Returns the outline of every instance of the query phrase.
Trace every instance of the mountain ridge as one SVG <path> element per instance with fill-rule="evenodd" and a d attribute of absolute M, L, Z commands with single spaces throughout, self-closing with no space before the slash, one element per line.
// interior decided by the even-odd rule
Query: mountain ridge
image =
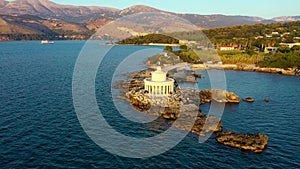
<path fill-rule="evenodd" d="M 170 14 L 184 19 L 195 25 L 201 29 L 205 29 L 241 25 L 247 25 L 260 23 L 265 24 L 275 22 L 282 22 L 300 20 L 300 16 L 289 16 L 277 17 L 270 20 L 260 17 L 244 16 L 234 15 L 236 16 L 231 16 L 219 14 L 209 15 L 175 13 L 166 11 L 143 5 L 136 5 L 123 9 L 119 9 L 107 7 L 95 6 L 76 6 L 72 5 L 58 4 L 49 0 L 18 0 L 10 1 L 0 0 L 0 34 L 4 34 L 9 32 L 20 33 L 44 33 L 49 32 L 49 30 L 61 32 L 66 31 L 77 32 L 93 30 L 97 30 L 107 23 L 114 20 L 119 19 L 126 16 L 143 12 L 153 12 L 163 14 Z M 22 19 L 22 16 L 26 16 L 27 19 Z M 34 17 L 36 16 L 40 19 Z"/>
<path fill-rule="evenodd" d="M 286 22 L 295 21 L 299 21 L 300 20 L 300 16 L 283 16 L 279 17 L 275 17 L 271 19 L 278 22 Z"/>
<path fill-rule="evenodd" d="M 241 20 L 241 23 L 248 23 L 245 21 L 254 22 L 262 22 L 266 20 L 272 20 L 282 22 L 287 21 L 291 21 L 300 20 L 300 16 L 289 16 L 275 17 L 272 19 L 267 19 L 260 17 L 252 16 L 228 15 L 218 14 L 206 15 L 183 13 L 177 13 L 165 11 L 144 5 L 136 5 L 123 9 L 118 9 L 109 7 L 95 6 L 80 6 L 61 4 L 56 3 L 49 0 L 20 0 L 10 1 L 0 0 L 0 14 L 5 15 L 23 15 L 27 14 L 32 15 L 36 15 L 43 18 L 47 18 L 50 17 L 56 19 L 62 19 L 66 21 L 84 22 L 86 18 L 94 16 L 99 18 L 106 18 L 115 19 L 124 16 L 141 12 L 159 12 L 172 14 L 180 16 L 184 16 L 186 18 L 190 18 L 187 16 L 202 18 L 211 16 L 213 18 L 217 16 L 232 18 L 237 20 Z M 68 20 L 67 17 L 73 18 L 77 18 L 77 20 Z"/>
<path fill-rule="evenodd" d="M 114 14 L 119 11 L 118 9 L 105 7 L 89 6 L 81 6 L 65 5 L 61 5 L 48 0 L 16 0 L 7 3 L 0 8 L 0 14 L 5 15 L 24 15 L 26 14 L 31 15 L 35 15 L 46 19 L 47 18 L 59 19 L 70 22 L 77 22 L 79 23 L 90 17 L 94 15 L 99 15 L 99 17 L 107 15 L 107 17 Z M 8 1 L 3 1 L 6 2 Z"/>

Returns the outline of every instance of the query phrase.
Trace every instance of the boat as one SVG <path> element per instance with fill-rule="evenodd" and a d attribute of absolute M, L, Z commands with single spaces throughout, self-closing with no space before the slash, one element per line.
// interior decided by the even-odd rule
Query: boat
<path fill-rule="evenodd" d="M 43 40 L 42 39 L 41 44 L 54 44 L 54 41 Z"/>

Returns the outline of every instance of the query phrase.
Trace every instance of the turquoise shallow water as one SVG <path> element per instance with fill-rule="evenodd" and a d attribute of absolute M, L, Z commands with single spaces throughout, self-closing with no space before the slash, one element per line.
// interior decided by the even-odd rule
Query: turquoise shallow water
<path fill-rule="evenodd" d="M 96 145 L 81 128 L 74 109 L 72 97 L 72 78 L 74 66 L 85 41 L 58 41 L 53 45 L 42 45 L 38 42 L 6 42 L 0 43 L 0 164 L 1 168 L 47 168 L 51 167 L 68 168 L 184 168 L 300 168 L 300 163 L 300 134 L 299 130 L 300 126 L 300 78 L 270 74 L 247 72 L 226 71 L 227 86 L 229 91 L 233 91 L 241 97 L 252 97 L 257 101 L 251 104 L 242 102 L 238 105 L 227 105 L 222 118 L 224 127 L 239 132 L 260 132 L 269 135 L 269 143 L 267 149 L 261 154 L 245 152 L 219 144 L 214 140 L 214 136 L 203 144 L 199 144 L 197 136 L 190 134 L 174 148 L 158 156 L 144 159 L 132 159 L 113 155 Z M 117 46 L 110 51 L 99 69 L 96 81 L 96 92 L 97 100 L 106 119 L 114 128 L 122 133 L 138 137 L 146 137 L 155 135 L 169 127 L 156 123 L 144 125 L 131 122 L 120 116 L 111 101 L 103 102 L 104 99 L 110 100 L 110 81 L 115 67 L 129 54 L 149 47 L 141 47 Z M 206 78 L 197 80 L 200 89 L 210 88 L 209 77 L 205 71 L 200 71 Z M 266 103 L 262 100 L 267 97 L 271 98 L 271 102 Z M 204 112 L 209 109 L 209 104 L 202 107 Z"/>

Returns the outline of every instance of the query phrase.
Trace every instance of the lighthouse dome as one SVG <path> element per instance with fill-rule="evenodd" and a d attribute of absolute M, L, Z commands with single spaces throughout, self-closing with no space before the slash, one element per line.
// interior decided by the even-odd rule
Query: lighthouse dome
<path fill-rule="evenodd" d="M 161 67 L 157 67 L 157 70 L 153 72 L 152 73 L 152 81 L 161 82 L 167 81 L 166 80 L 166 73 L 165 72 L 161 70 Z"/>

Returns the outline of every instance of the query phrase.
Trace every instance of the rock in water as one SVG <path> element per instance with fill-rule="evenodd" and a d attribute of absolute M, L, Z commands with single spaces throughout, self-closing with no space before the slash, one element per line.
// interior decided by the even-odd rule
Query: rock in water
<path fill-rule="evenodd" d="M 249 98 L 244 98 L 242 99 L 243 101 L 253 103 L 255 100 L 253 98 L 247 97 Z"/>
<path fill-rule="evenodd" d="M 207 133 L 214 132 L 218 132 L 222 131 L 222 129 L 223 125 L 220 119 L 214 116 L 204 115 L 201 116 L 197 118 L 193 127 L 191 130 L 194 133 L 201 135 L 206 135 Z"/>
<path fill-rule="evenodd" d="M 197 78 L 202 78 L 203 75 L 201 74 L 194 73 L 193 75 Z"/>
<path fill-rule="evenodd" d="M 235 93 L 226 91 L 227 90 L 212 89 L 210 90 L 201 90 L 199 94 L 200 94 L 201 102 L 201 104 L 209 103 L 213 101 L 212 100 L 223 103 L 240 103 L 240 98 Z"/>
<path fill-rule="evenodd" d="M 226 92 L 226 103 L 240 103 L 240 99 L 235 93 L 231 92 Z"/>
<path fill-rule="evenodd" d="M 162 117 L 165 119 L 174 120 L 176 120 L 178 118 L 180 111 L 178 108 L 173 108 L 168 107 L 164 108 L 164 110 L 160 112 Z"/>
<path fill-rule="evenodd" d="M 246 134 L 244 133 L 236 134 L 230 131 L 229 132 L 225 132 L 218 134 L 217 139 L 218 142 L 228 146 L 239 148 L 243 150 L 256 152 L 257 153 L 261 153 L 266 147 L 268 143 L 268 138 L 266 135 L 258 133 L 254 134 Z"/>
<path fill-rule="evenodd" d="M 264 101 L 266 102 L 270 102 L 270 98 L 265 98 Z"/>
<path fill-rule="evenodd" d="M 220 119 L 214 116 L 211 116 L 203 114 L 200 111 L 197 116 L 198 117 L 194 117 L 190 115 L 186 114 L 186 112 L 181 112 L 181 117 L 184 119 L 182 119 L 176 123 L 176 127 L 177 127 L 182 130 L 189 131 L 195 134 L 201 135 L 205 135 L 211 132 L 221 132 L 223 127 L 222 123 Z M 194 125 L 192 126 L 188 123 L 192 121 L 194 121 Z"/>

